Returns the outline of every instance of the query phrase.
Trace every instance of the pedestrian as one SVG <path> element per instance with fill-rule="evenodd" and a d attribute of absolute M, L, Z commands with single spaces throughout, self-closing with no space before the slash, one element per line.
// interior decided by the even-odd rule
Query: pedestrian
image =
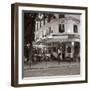
<path fill-rule="evenodd" d="M 58 64 L 60 64 L 61 58 L 61 51 L 62 50 L 58 49 Z"/>

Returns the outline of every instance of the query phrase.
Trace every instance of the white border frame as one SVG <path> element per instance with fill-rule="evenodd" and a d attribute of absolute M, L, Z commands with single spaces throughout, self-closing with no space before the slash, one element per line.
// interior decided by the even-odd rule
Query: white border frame
<path fill-rule="evenodd" d="M 18 26 L 18 32 L 19 36 L 18 39 L 19 37 L 18 44 L 18 48 L 19 46 L 18 53 L 18 83 L 21 84 L 30 84 L 41 83 L 56 82 L 60 82 L 75 81 L 80 81 L 85 80 L 85 51 L 86 53 L 85 49 L 86 45 L 85 47 L 85 10 L 68 9 L 64 9 L 50 8 L 34 7 L 33 6 L 31 7 L 24 6 L 23 8 L 23 6 L 19 6 L 18 9 L 18 23 L 19 21 Z M 59 12 L 72 13 L 81 13 L 81 18 L 80 22 L 81 20 L 80 24 L 81 22 L 80 33 L 80 37 L 81 47 L 81 51 L 80 56 L 83 56 L 81 57 L 80 66 L 80 75 L 76 75 L 60 76 L 56 76 L 40 77 L 34 77 L 26 78 L 22 78 L 22 10 L 26 10 L 29 11 L 27 10 L 38 11 L 46 11 L 53 12 L 51 11 L 55 12 Z"/>

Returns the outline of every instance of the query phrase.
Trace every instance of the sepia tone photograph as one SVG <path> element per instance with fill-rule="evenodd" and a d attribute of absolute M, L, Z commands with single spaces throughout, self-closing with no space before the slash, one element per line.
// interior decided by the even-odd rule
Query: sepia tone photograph
<path fill-rule="evenodd" d="M 11 65 L 11 85 L 16 87 L 20 86 L 32 86 L 49 85 L 77 83 L 86 83 L 88 82 L 87 71 L 88 64 L 87 59 L 87 13 L 87 7 L 64 6 L 56 5 L 33 4 L 21 3 L 14 3 L 16 4 L 12 4 L 11 11 L 11 30 L 12 28 L 11 37 L 11 42 L 12 40 L 11 49 L 11 60 L 12 58 Z"/>
<path fill-rule="evenodd" d="M 80 17 L 82 15 L 75 13 L 63 13 L 47 12 L 43 12 L 27 11 L 23 11 L 23 19 L 24 37 L 24 69 L 23 76 L 26 77 L 34 77 L 51 76 L 58 76 L 75 75 L 80 75 L 80 60 L 81 62 L 80 55 L 80 34 L 80 22 L 81 24 Z"/>

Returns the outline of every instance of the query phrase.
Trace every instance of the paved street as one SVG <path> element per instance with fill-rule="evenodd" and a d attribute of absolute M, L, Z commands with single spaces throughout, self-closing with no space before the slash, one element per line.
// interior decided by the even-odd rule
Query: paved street
<path fill-rule="evenodd" d="M 30 68 L 30 66 L 25 64 L 24 67 L 24 77 L 29 77 L 44 76 L 56 76 L 60 75 L 58 76 L 63 75 L 76 75 L 80 74 L 80 63 L 76 62 L 78 63 L 74 62 L 70 63 L 65 62 L 61 62 L 59 65 L 58 62 L 54 61 L 52 62 L 40 62 L 31 66 Z"/>

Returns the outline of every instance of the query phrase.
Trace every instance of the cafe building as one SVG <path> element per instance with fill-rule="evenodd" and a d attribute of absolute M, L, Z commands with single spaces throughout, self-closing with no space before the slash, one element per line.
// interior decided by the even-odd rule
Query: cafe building
<path fill-rule="evenodd" d="M 43 16 L 43 14 L 39 15 L 39 16 L 41 19 L 36 19 L 35 24 L 35 36 L 34 47 L 36 44 L 37 48 L 40 47 L 41 47 L 41 49 L 45 51 L 45 50 L 49 51 L 47 52 L 53 55 L 54 51 L 55 52 L 57 53 L 59 48 L 61 52 L 62 61 L 67 60 L 71 58 L 71 60 L 77 62 L 75 61 L 80 61 L 80 15 L 66 14 L 53 14 L 53 17 L 48 17 L 42 18 Z"/>

